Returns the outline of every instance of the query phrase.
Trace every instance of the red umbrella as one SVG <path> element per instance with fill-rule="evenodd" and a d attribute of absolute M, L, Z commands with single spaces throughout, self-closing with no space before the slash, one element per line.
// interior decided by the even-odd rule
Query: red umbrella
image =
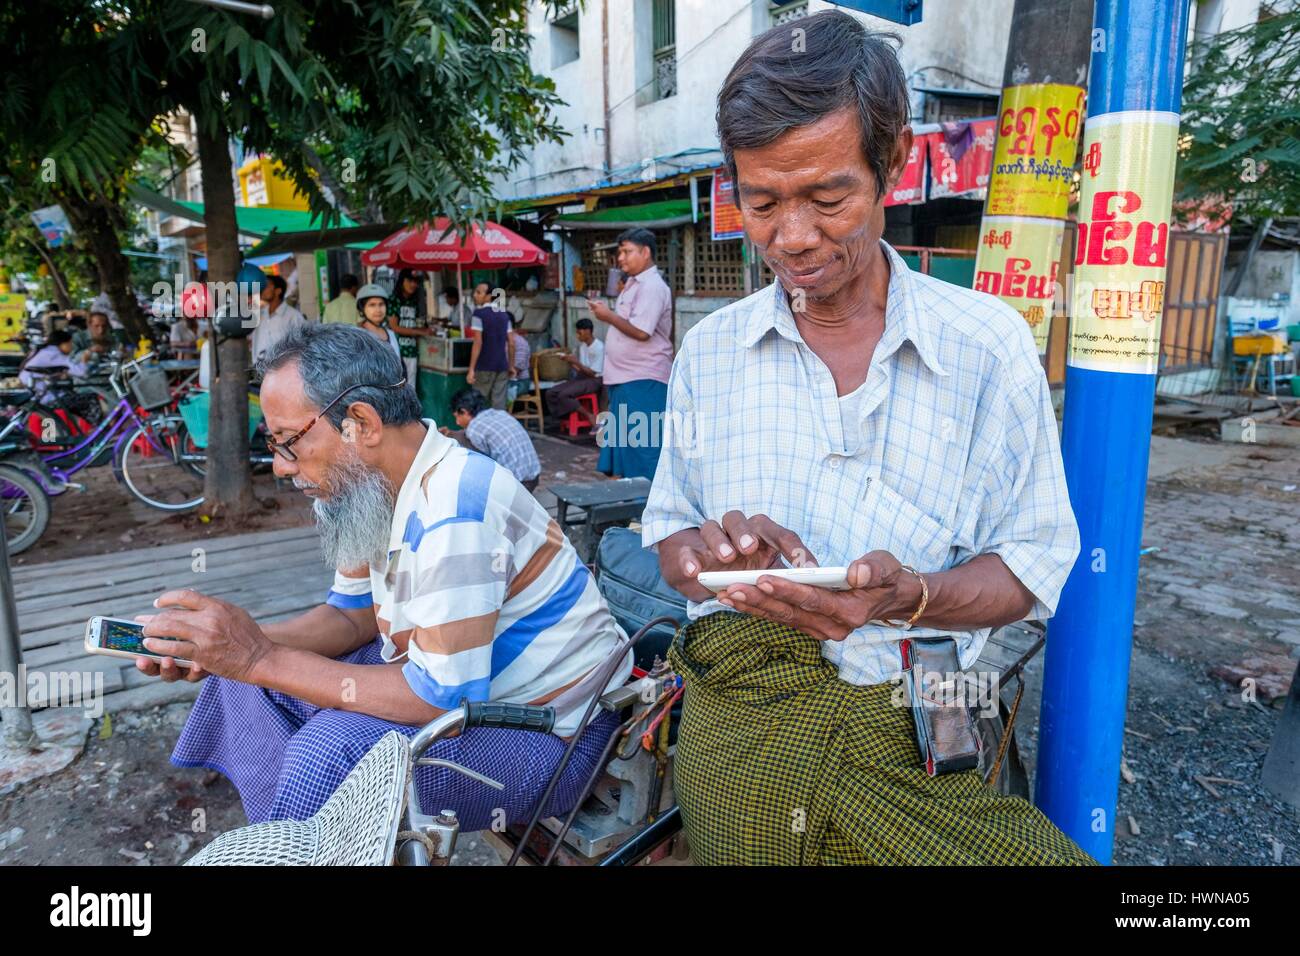
<path fill-rule="evenodd" d="M 454 266 L 461 267 L 499 268 L 510 265 L 538 265 L 546 263 L 547 253 L 529 241 L 501 225 L 488 221 L 473 224 L 465 237 L 458 236 L 447 217 L 440 217 L 431 222 L 405 228 L 390 236 L 362 255 L 362 262 L 370 266 L 406 267 L 421 270 L 436 270 Z"/>

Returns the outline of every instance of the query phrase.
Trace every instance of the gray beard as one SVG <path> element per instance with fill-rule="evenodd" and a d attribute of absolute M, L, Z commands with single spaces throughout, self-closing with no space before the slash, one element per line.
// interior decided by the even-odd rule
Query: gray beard
<path fill-rule="evenodd" d="M 382 568 L 386 560 L 395 503 L 392 485 L 382 473 L 365 465 L 353 450 L 348 450 L 344 458 L 328 477 L 331 498 L 317 498 L 313 503 L 313 513 L 325 560 L 330 566 L 340 570 L 355 569 L 363 565 Z"/>

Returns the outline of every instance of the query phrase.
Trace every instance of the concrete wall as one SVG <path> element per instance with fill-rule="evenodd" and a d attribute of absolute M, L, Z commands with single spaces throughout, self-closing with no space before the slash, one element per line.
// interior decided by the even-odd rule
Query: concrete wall
<path fill-rule="evenodd" d="M 1253 258 L 1249 269 L 1236 293 L 1238 297 L 1248 298 L 1271 299 L 1277 296 L 1290 296 L 1290 306 L 1288 324 L 1300 324 L 1300 250 L 1259 250 Z"/>
<path fill-rule="evenodd" d="M 610 153 L 614 170 L 695 148 L 717 148 L 715 120 L 716 95 L 729 69 L 751 40 L 771 25 L 768 0 L 676 0 L 677 95 L 653 101 L 650 0 L 588 0 L 579 14 L 578 59 L 559 65 L 572 35 L 554 31 L 543 6 L 534 2 L 529 15 L 533 69 L 552 78 L 565 105 L 556 112 L 556 119 L 572 135 L 562 145 L 546 144 L 533 149 L 529 160 L 496 186 L 506 198 L 559 192 L 589 186 L 603 177 L 605 124 L 602 85 L 602 4 L 607 4 L 609 37 Z M 875 29 L 893 31 L 902 37 L 900 56 L 910 86 L 940 86 L 995 93 L 1000 86 L 1013 0 L 927 0 L 923 22 L 908 28 L 862 14 L 853 14 Z M 674 166 L 661 162 L 646 169 L 650 178 L 670 175 Z M 810 14 L 834 7 L 823 0 L 807 0 Z M 913 113 L 920 116 L 923 94 L 913 94 Z"/>

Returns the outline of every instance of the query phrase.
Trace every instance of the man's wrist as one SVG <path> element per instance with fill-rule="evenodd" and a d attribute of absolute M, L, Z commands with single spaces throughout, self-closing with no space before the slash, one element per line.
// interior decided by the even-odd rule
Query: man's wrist
<path fill-rule="evenodd" d="M 918 575 L 905 570 L 900 570 L 893 589 L 893 599 L 884 613 L 880 615 L 881 619 L 893 622 L 908 622 L 920 607 L 926 592 Z"/>
<path fill-rule="evenodd" d="M 283 673 L 283 668 L 287 655 L 291 655 L 295 650 L 292 646 L 276 642 L 269 639 L 266 648 L 250 669 L 248 682 L 262 688 L 275 689 L 277 675 Z"/>

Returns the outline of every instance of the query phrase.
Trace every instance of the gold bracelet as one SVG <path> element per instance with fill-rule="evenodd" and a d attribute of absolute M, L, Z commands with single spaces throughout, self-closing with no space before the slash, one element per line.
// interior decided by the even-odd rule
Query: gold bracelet
<path fill-rule="evenodd" d="M 914 575 L 920 583 L 922 592 L 920 601 L 915 611 L 904 624 L 886 620 L 876 622 L 892 628 L 910 630 L 926 609 L 929 597 L 928 585 L 923 575 L 911 566 L 902 565 L 900 569 Z"/>

